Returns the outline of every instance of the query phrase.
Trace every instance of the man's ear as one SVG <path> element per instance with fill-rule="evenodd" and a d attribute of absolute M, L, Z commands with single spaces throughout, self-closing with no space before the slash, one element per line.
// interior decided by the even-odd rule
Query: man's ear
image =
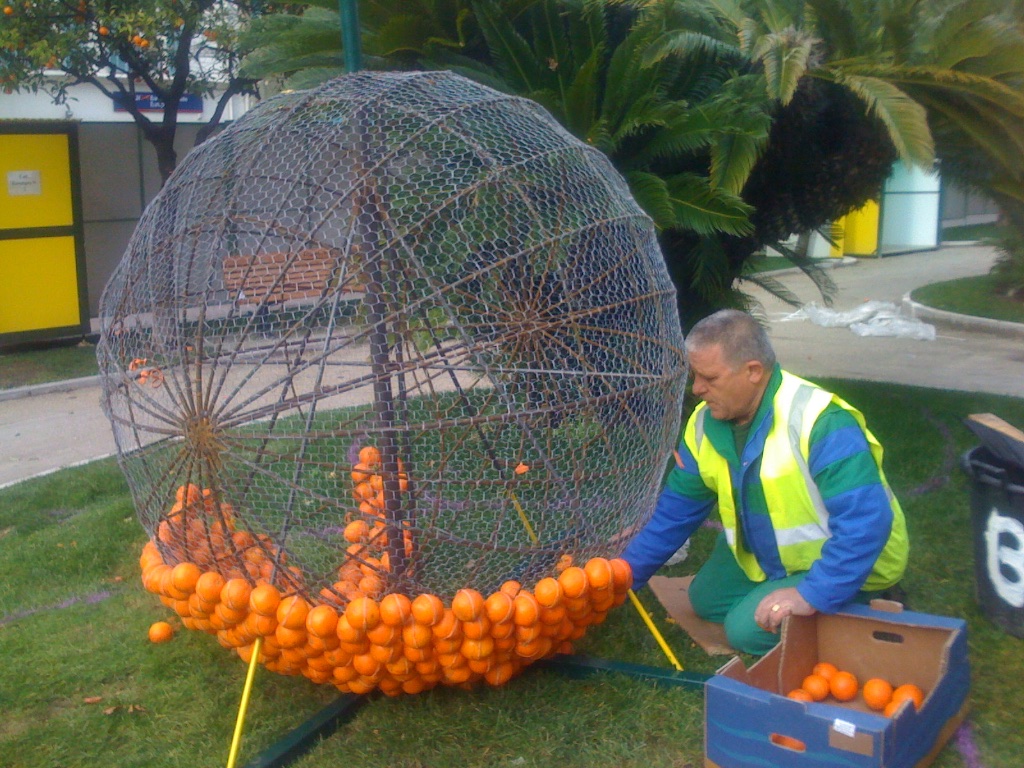
<path fill-rule="evenodd" d="M 763 382 L 767 373 L 765 366 L 760 361 L 752 360 L 746 363 L 748 379 L 752 384 L 759 384 Z"/>

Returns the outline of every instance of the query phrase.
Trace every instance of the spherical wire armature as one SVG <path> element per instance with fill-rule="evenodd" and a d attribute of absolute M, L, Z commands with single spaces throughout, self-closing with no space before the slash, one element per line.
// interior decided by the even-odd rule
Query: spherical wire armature
<path fill-rule="evenodd" d="M 146 210 L 102 297 L 100 357 L 105 405 L 140 521 L 152 537 L 143 555 L 144 583 L 195 628 L 211 632 L 243 656 L 258 635 L 267 639 L 260 657 L 267 666 L 352 690 L 409 691 L 485 678 L 499 684 L 525 664 L 562 648 L 624 598 L 629 568 L 615 558 L 652 510 L 665 462 L 677 436 L 686 368 L 674 294 L 650 223 L 604 155 L 569 135 L 539 106 L 448 73 L 359 73 L 310 90 L 271 97 L 190 153 Z M 408 664 L 353 665 L 371 652 L 377 625 L 432 628 L 401 640 Z M 453 623 L 451 638 L 432 631 Z"/>

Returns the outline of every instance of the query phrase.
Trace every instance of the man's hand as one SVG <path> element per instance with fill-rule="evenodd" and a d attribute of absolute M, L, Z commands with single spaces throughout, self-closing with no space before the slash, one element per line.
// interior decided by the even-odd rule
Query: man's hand
<path fill-rule="evenodd" d="M 754 615 L 756 623 L 761 627 L 772 632 L 777 632 L 784 618 L 791 615 L 809 616 L 815 613 L 816 609 L 807 602 L 800 594 L 796 588 L 789 587 L 776 590 L 768 595 L 759 603 Z"/>

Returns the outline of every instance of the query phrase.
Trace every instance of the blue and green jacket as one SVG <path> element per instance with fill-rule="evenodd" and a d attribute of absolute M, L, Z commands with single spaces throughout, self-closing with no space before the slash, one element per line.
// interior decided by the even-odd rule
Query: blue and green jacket
<path fill-rule="evenodd" d="M 900 576 L 907 554 L 904 522 L 871 449 L 864 430 L 851 413 L 835 402 L 826 406 L 811 428 L 807 467 L 828 513 L 829 536 L 798 588 L 802 596 L 819 611 L 831 613 L 848 603 L 864 586 L 887 544 L 887 571 L 892 573 L 894 554 Z M 710 440 L 715 451 L 728 463 L 737 515 L 737 545 L 752 554 L 769 581 L 789 575 L 780 555 L 760 476 L 761 460 L 766 439 L 773 426 L 775 417 L 774 400 L 782 381 L 782 370 L 775 366 L 741 454 L 737 456 L 732 425 L 703 413 L 703 439 Z M 683 440 L 678 447 L 677 465 L 672 469 L 649 523 L 633 539 L 623 554 L 633 569 L 635 588 L 639 588 L 692 534 L 716 507 L 717 495 L 702 478 L 696 458 Z M 898 530 L 893 543 L 889 542 L 895 524 Z M 894 521 L 894 506 L 900 518 Z"/>

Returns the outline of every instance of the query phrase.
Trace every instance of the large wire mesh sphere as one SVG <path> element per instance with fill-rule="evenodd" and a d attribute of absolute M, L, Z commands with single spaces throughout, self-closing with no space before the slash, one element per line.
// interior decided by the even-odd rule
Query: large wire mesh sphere
<path fill-rule="evenodd" d="M 140 520 L 153 539 L 145 559 L 168 570 L 183 562 L 254 587 L 262 581 L 311 608 L 323 603 L 344 616 L 358 598 L 434 595 L 448 611 L 460 590 L 487 597 L 512 580 L 526 589 L 594 558 L 614 558 L 653 507 L 666 457 L 676 437 L 686 370 L 674 294 L 651 225 L 605 157 L 568 134 L 540 107 L 448 73 L 363 73 L 345 76 L 314 90 L 270 98 L 188 155 L 145 213 L 102 298 L 100 359 L 106 406 Z M 180 604 L 192 578 L 172 589 L 154 589 Z"/>

